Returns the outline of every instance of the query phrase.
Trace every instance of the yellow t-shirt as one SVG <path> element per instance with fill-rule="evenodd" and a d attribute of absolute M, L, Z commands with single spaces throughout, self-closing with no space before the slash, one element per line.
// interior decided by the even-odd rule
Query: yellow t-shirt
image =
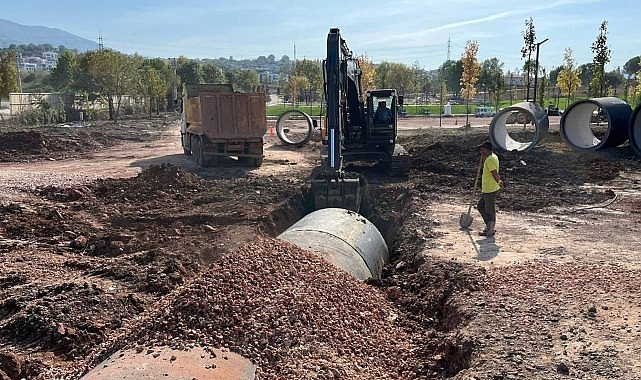
<path fill-rule="evenodd" d="M 492 193 L 501 189 L 499 185 L 494 178 L 491 172 L 493 170 L 499 171 L 499 161 L 497 155 L 493 153 L 485 159 L 483 166 L 482 177 L 482 193 Z"/>

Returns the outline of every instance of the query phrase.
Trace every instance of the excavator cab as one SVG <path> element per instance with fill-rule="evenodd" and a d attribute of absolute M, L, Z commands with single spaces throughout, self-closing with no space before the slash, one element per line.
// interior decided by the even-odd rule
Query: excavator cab
<path fill-rule="evenodd" d="M 368 92 L 367 97 L 367 122 L 370 127 L 367 130 L 367 141 L 373 143 L 394 144 L 396 140 L 397 130 L 397 98 L 395 90 L 377 90 Z"/>

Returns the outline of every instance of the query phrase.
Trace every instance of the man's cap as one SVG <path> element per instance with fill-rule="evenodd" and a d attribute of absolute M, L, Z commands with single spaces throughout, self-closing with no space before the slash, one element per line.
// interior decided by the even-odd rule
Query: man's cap
<path fill-rule="evenodd" d="M 477 144 L 477 148 L 485 148 L 489 150 L 493 150 L 493 144 L 489 141 L 484 141 L 484 142 L 478 145 Z"/>

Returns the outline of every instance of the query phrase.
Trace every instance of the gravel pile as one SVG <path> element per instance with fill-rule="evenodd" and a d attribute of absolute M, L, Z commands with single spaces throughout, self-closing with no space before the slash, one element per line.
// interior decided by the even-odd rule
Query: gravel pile
<path fill-rule="evenodd" d="M 313 255 L 281 241 L 265 238 L 244 247 L 224 258 L 161 306 L 140 324 L 122 335 L 126 339 L 115 344 L 111 351 L 123 346 L 132 347 L 168 346 L 180 349 L 198 346 L 227 348 L 252 360 L 259 368 L 257 374 L 259 379 L 289 379 L 321 378 L 366 379 L 417 378 L 429 373 L 428 361 L 415 357 L 419 332 L 406 330 L 397 323 L 398 310 L 381 290 L 362 283 Z"/>

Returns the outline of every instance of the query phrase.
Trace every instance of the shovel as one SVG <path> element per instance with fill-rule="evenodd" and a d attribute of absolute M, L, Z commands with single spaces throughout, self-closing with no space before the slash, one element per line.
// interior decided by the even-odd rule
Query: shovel
<path fill-rule="evenodd" d="M 473 219 L 470 214 L 471 214 L 471 209 L 474 202 L 474 198 L 476 193 L 478 182 L 480 176 L 481 170 L 483 163 L 483 156 L 480 159 L 474 184 L 474 187 L 472 195 L 472 199 L 470 202 L 467 213 L 461 213 L 459 223 L 461 227 L 465 229 L 470 227 L 472 223 Z"/>

